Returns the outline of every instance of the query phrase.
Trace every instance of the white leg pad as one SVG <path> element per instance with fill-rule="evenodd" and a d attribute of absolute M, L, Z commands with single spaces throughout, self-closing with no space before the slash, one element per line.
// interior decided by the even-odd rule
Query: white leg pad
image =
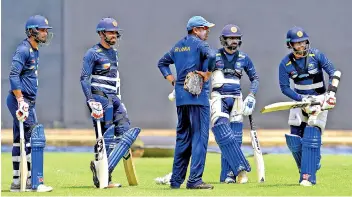
<path fill-rule="evenodd" d="M 242 95 L 240 96 L 236 98 L 235 97 L 235 101 L 230 114 L 230 122 L 243 122 L 243 104 Z"/>
<path fill-rule="evenodd" d="M 329 111 L 326 110 L 322 111 L 316 115 L 310 115 L 308 121 L 308 125 L 311 126 L 315 126 L 320 128 L 322 132 L 324 131 L 326 124 L 328 112 Z"/>
<path fill-rule="evenodd" d="M 290 109 L 289 120 L 288 119 L 288 124 L 292 126 L 300 126 L 302 122 L 306 122 L 308 121 L 308 117 L 303 115 L 302 110 L 301 108 L 292 108 L 294 109 Z"/>
<path fill-rule="evenodd" d="M 214 126 L 216 121 L 221 117 L 225 117 L 225 118 L 229 119 L 229 115 L 226 113 L 222 112 L 222 98 L 220 93 L 216 92 L 212 92 L 211 95 L 210 106 L 211 104 L 211 119 L 212 127 Z"/>

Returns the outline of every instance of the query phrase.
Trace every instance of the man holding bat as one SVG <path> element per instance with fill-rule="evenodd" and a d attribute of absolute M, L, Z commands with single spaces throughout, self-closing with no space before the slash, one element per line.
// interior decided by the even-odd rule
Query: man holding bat
<path fill-rule="evenodd" d="M 318 50 L 310 47 L 310 42 L 307 34 L 301 27 L 293 27 L 287 33 L 286 45 L 292 52 L 284 57 L 279 66 L 279 81 L 281 90 L 283 94 L 296 101 L 301 101 L 311 103 L 319 103 L 316 105 L 308 105 L 303 108 L 291 108 L 288 122 L 291 129 L 291 133 L 286 135 L 286 140 L 288 147 L 292 153 L 298 167 L 300 174 L 299 184 L 303 186 L 310 186 L 316 184 L 316 173 L 320 166 L 320 162 L 321 156 L 320 152 L 321 144 L 321 136 L 326 124 L 328 111 L 326 110 L 334 108 L 336 102 L 335 93 L 337 89 L 337 85 L 340 78 L 340 72 L 335 70 L 334 66 L 326 56 Z M 329 87 L 327 92 L 323 75 L 324 70 L 329 76 Z M 294 83 L 294 89 L 290 89 L 290 78 Z"/>
<path fill-rule="evenodd" d="M 135 140 L 140 132 L 141 128 L 130 128 L 130 121 L 125 107 L 121 100 L 120 89 L 120 81 L 118 67 L 118 51 L 113 47 L 117 44 L 122 32 L 116 20 L 112 18 L 108 17 L 100 20 L 96 28 L 96 31 L 100 38 L 100 42 L 87 51 L 83 59 L 83 66 L 80 79 L 83 91 L 85 95 L 87 104 L 91 113 L 97 139 L 97 143 L 94 148 L 95 156 L 95 160 L 91 162 L 91 169 L 93 173 L 93 180 L 94 184 L 97 188 L 101 188 L 100 181 L 109 185 L 103 187 L 113 188 L 122 186 L 119 184 L 114 184 L 111 180 L 111 175 L 114 169 L 122 157 L 126 156 L 124 162 L 129 162 L 125 166 L 126 174 L 131 186 L 137 184 L 129 150 L 132 144 Z M 108 166 L 101 162 L 104 151 L 108 158 Z M 106 147 L 104 147 L 102 140 L 98 138 L 100 131 L 104 137 Z M 109 173 L 108 182 L 103 175 L 98 173 L 104 171 Z M 99 180 L 99 178 L 103 177 L 105 180 Z M 100 129 L 97 125 L 101 125 Z M 134 183 L 130 182 L 132 179 Z"/>
<path fill-rule="evenodd" d="M 38 15 L 30 16 L 25 25 L 25 30 L 27 37 L 18 46 L 13 56 L 12 61 L 11 69 L 9 77 L 11 88 L 7 100 L 7 105 L 10 112 L 13 117 L 13 145 L 12 152 L 13 174 L 13 181 L 10 190 L 11 192 L 26 191 L 48 192 L 52 191 L 52 187 L 43 185 L 44 176 L 43 175 L 43 150 L 45 146 L 45 136 L 43 126 L 38 123 L 35 110 L 35 106 L 38 87 L 39 46 L 48 45 L 53 35 L 49 30 L 53 28 L 49 26 L 48 21 L 45 17 Z"/>
<path fill-rule="evenodd" d="M 248 180 L 246 173 L 252 170 L 241 149 L 243 130 L 243 115 L 248 116 L 252 114 L 255 106 L 255 95 L 258 89 L 259 83 L 259 79 L 254 66 L 251 60 L 247 54 L 239 50 L 242 43 L 242 34 L 239 27 L 230 23 L 224 27 L 221 33 L 220 41 L 223 48 L 219 49 L 216 55 L 216 63 L 213 70 L 212 79 L 211 108 L 211 117 L 212 129 L 216 140 L 222 152 L 220 182 L 231 183 L 236 183 L 236 176 L 238 179 L 237 183 L 246 183 Z M 243 103 L 240 82 L 241 78 L 244 72 L 247 74 L 251 82 L 250 92 Z"/>

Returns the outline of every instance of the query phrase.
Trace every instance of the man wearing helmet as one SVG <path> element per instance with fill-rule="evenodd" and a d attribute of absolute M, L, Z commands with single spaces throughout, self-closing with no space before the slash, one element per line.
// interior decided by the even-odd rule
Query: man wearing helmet
<path fill-rule="evenodd" d="M 170 187 L 177 190 L 185 180 L 188 165 L 191 156 L 190 173 L 186 188 L 191 189 L 213 189 L 213 186 L 203 182 L 202 177 L 205 165 L 206 154 L 209 134 L 209 118 L 210 114 L 208 97 L 209 95 L 209 84 L 208 80 L 211 73 L 207 72 L 210 65 L 214 64 L 215 60 L 215 54 L 206 42 L 210 28 L 215 25 L 207 21 L 202 16 L 194 16 L 187 22 L 187 27 L 188 35 L 176 43 L 158 62 L 158 66 L 163 76 L 168 82 L 174 86 L 175 91 L 178 119 L 176 144 L 174 158 L 172 175 L 170 182 Z M 204 79 L 204 83 L 201 83 L 201 91 L 196 95 L 186 88 L 186 79 L 189 73 L 196 73 L 201 75 Z M 177 73 L 177 79 L 175 80 L 169 67 L 172 63 L 175 65 Z"/>
<path fill-rule="evenodd" d="M 36 97 L 38 86 L 39 46 L 49 43 L 52 37 L 52 33 L 47 31 L 53 28 L 49 26 L 48 21 L 45 17 L 38 15 L 30 17 L 27 21 L 25 27 L 27 38 L 19 44 L 13 56 L 12 61 L 11 69 L 9 77 L 11 87 L 7 99 L 7 105 L 10 112 L 13 117 L 13 147 L 12 151 L 13 171 L 13 181 L 10 190 L 12 192 L 16 192 L 20 191 L 20 182 L 19 178 L 20 174 L 19 168 L 20 154 L 20 120 L 23 124 L 24 133 L 26 148 L 26 152 L 29 172 L 27 182 L 26 191 L 30 191 L 47 192 L 52 191 L 52 187 L 43 185 L 43 150 L 45 146 L 45 138 L 43 126 L 38 123 L 36 116 L 35 107 Z"/>
<path fill-rule="evenodd" d="M 333 78 L 339 78 L 333 64 L 330 61 L 322 52 L 314 48 L 310 48 L 310 42 L 307 33 L 300 27 L 293 27 L 287 32 L 286 43 L 287 47 L 292 51 L 284 57 L 279 66 L 279 78 L 280 88 L 283 94 L 296 101 L 316 102 L 320 102 L 322 105 L 315 105 L 304 108 L 297 108 L 291 109 L 289 117 L 290 133 L 285 135 L 287 144 L 296 162 L 300 175 L 299 183 L 303 186 L 310 186 L 316 183 L 316 173 L 320 166 L 320 160 L 321 136 L 322 132 L 325 128 L 328 113 L 327 109 L 331 109 L 335 106 L 336 98 L 331 92 L 333 88 L 330 84 Z M 326 90 L 325 83 L 323 74 L 323 70 L 329 75 L 330 79 L 328 92 Z M 290 89 L 290 78 L 294 83 L 294 89 Z"/>
<path fill-rule="evenodd" d="M 120 81 L 118 67 L 118 52 L 114 47 L 121 35 L 122 30 L 120 29 L 116 20 L 109 17 L 101 19 L 97 26 L 96 31 L 100 37 L 100 42 L 87 51 L 83 59 L 83 66 L 80 80 L 86 99 L 87 105 L 91 113 L 96 135 L 98 139 L 97 120 L 101 121 L 101 128 L 105 141 L 108 159 L 109 177 L 109 188 L 118 187 L 122 185 L 112 183 L 111 179 L 111 175 L 115 167 L 120 160 L 128 151 L 131 145 L 135 140 L 140 132 L 140 128 L 130 128 L 130 121 L 125 107 L 121 100 L 120 89 Z M 98 148 L 96 144 L 94 148 L 95 156 L 95 160 L 91 162 L 90 166 L 93 173 L 93 181 L 95 186 L 99 189 L 99 181 L 97 176 L 96 161 L 98 161 Z"/>
<path fill-rule="evenodd" d="M 211 117 L 212 129 L 216 140 L 222 152 L 220 182 L 231 183 L 235 183 L 238 176 L 238 183 L 246 183 L 248 180 L 246 173 L 250 171 L 251 169 L 249 164 L 240 148 L 242 144 L 243 126 L 243 115 L 247 116 L 252 114 L 255 106 L 255 95 L 257 91 L 259 83 L 259 78 L 255 70 L 253 63 L 247 54 L 239 50 L 242 43 L 242 34 L 239 27 L 230 23 L 224 27 L 221 33 L 220 41 L 223 48 L 219 49 L 216 55 L 216 63 L 213 69 L 212 80 L 211 107 Z M 240 82 L 244 70 L 251 81 L 250 91 L 243 103 Z"/>

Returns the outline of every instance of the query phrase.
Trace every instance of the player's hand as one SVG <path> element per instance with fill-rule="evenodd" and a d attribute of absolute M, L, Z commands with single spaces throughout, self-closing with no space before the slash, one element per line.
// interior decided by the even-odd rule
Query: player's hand
<path fill-rule="evenodd" d="M 205 82 L 209 80 L 211 76 L 211 72 L 196 71 L 196 73 L 202 76 L 204 81 Z"/>
<path fill-rule="evenodd" d="M 96 102 L 93 100 L 89 100 L 88 102 L 90 109 L 91 107 L 92 113 L 91 111 L 91 116 L 96 119 L 100 119 L 103 118 L 103 108 L 100 102 Z"/>
<path fill-rule="evenodd" d="M 19 121 L 23 122 L 28 118 L 29 114 L 28 109 L 29 111 L 29 105 L 25 102 L 23 97 L 19 97 L 21 98 L 17 98 L 18 106 L 18 110 L 16 112 L 16 116 Z"/>
<path fill-rule="evenodd" d="M 334 108 L 336 104 L 336 98 L 334 93 L 330 92 L 329 92 L 325 94 L 324 97 L 324 101 L 322 105 L 322 110 L 326 110 Z"/>
<path fill-rule="evenodd" d="M 243 105 L 244 105 L 243 111 L 243 115 L 246 116 L 248 116 L 252 114 L 255 107 L 256 99 L 255 101 L 255 96 L 253 94 L 249 94 L 244 101 Z"/>
<path fill-rule="evenodd" d="M 171 101 L 174 101 L 175 99 L 175 95 L 176 97 L 175 93 L 175 89 L 168 95 L 168 99 Z"/>

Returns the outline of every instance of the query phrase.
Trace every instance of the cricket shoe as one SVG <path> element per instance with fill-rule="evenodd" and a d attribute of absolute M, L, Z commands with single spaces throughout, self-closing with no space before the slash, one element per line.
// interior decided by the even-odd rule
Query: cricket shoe
<path fill-rule="evenodd" d="M 35 191 L 34 189 L 33 191 L 38 192 L 50 192 L 54 189 L 50 186 L 47 186 L 43 184 L 40 184 Z"/>
<path fill-rule="evenodd" d="M 95 163 L 94 161 L 91 161 L 90 166 L 91 172 L 92 170 L 93 178 L 93 182 L 97 189 L 98 187 L 99 189 L 100 184 L 99 181 L 97 174 Z"/>
<path fill-rule="evenodd" d="M 236 183 L 236 181 L 235 177 L 227 177 L 224 182 L 225 183 L 229 184 L 232 183 Z"/>
<path fill-rule="evenodd" d="M 212 189 L 215 187 L 209 184 L 207 184 L 203 182 L 195 186 L 189 187 L 188 186 L 185 188 L 190 189 Z"/>
<path fill-rule="evenodd" d="M 111 174 L 109 174 L 109 177 L 108 184 L 107 188 L 118 188 L 123 186 L 119 183 L 113 183 Z"/>
<path fill-rule="evenodd" d="M 300 184 L 302 186 L 312 186 L 313 185 L 310 181 L 306 180 L 302 180 Z"/>
<path fill-rule="evenodd" d="M 247 173 L 246 171 L 241 171 L 238 175 L 238 181 L 236 181 L 240 184 L 244 184 L 248 182 L 248 178 Z"/>
<path fill-rule="evenodd" d="M 156 184 L 165 185 L 170 185 L 170 181 L 171 179 L 172 173 L 170 173 L 168 174 L 163 177 L 158 177 L 154 179 Z"/>
<path fill-rule="evenodd" d="M 20 192 L 20 184 L 11 183 L 10 190 L 10 192 Z M 25 191 L 27 192 L 31 192 L 32 190 L 31 180 L 29 179 L 27 179 Z"/>

